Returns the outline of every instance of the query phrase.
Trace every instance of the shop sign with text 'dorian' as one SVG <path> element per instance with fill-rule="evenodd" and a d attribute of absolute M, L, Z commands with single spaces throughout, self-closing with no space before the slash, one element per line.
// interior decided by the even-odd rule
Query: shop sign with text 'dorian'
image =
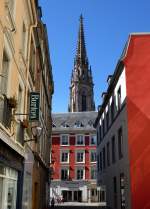
<path fill-rule="evenodd" d="M 30 95 L 30 105 L 29 116 L 29 120 L 32 121 L 38 121 L 39 119 L 39 110 L 40 98 L 40 94 L 36 92 L 31 92 Z"/>

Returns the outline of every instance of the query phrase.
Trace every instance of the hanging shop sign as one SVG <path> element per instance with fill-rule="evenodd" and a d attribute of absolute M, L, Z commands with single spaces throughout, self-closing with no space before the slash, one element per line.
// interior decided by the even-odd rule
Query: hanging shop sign
<path fill-rule="evenodd" d="M 32 121 L 38 121 L 39 119 L 39 110 L 40 98 L 40 94 L 37 92 L 31 92 L 30 95 L 30 103 L 29 116 L 29 120 Z"/>

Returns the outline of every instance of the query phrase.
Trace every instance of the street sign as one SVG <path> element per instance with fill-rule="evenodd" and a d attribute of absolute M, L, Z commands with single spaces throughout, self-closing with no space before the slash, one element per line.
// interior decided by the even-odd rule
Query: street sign
<path fill-rule="evenodd" d="M 30 95 L 30 102 L 29 117 L 29 121 L 38 121 L 39 119 L 39 110 L 40 98 L 40 94 L 36 92 L 31 92 Z"/>

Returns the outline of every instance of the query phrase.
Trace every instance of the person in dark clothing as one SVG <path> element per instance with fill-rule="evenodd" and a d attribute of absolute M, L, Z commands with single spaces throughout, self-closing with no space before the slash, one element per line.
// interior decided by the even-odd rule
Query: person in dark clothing
<path fill-rule="evenodd" d="M 51 201 L 51 207 L 54 207 L 55 205 L 55 203 L 54 196 Z"/>

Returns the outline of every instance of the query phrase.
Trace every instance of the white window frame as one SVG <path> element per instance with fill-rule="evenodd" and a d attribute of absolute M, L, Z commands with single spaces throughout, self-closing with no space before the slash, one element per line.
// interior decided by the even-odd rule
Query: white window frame
<path fill-rule="evenodd" d="M 96 150 L 97 149 L 93 150 L 90 150 L 90 163 L 96 163 L 97 159 L 95 161 L 92 161 L 91 159 L 92 153 L 96 153 Z M 97 158 L 97 156 L 95 157 Z M 96 155 L 97 155 L 98 154 L 96 154 Z"/>
<path fill-rule="evenodd" d="M 0 73 L 5 77 L 0 77 L 0 82 L 2 81 L 1 79 L 5 79 L 6 76 L 7 76 L 7 86 L 5 90 L 6 92 L 4 94 L 6 94 L 9 98 L 9 94 L 8 92 L 10 92 L 10 83 L 11 85 L 10 77 L 10 73 L 12 66 L 12 58 L 13 54 L 12 56 L 12 51 L 8 40 L 6 36 L 4 36 L 4 40 L 3 55 L 5 50 L 5 54 L 6 53 L 9 60 L 8 72 L 7 75 L 6 74 L 5 76 L 5 71 L 4 73 L 2 68 L 2 71 Z M 0 90 L 0 95 L 3 94 L 2 89 L 1 88 Z M 0 84 L 0 89 L 1 87 L 1 86 Z"/>
<path fill-rule="evenodd" d="M 85 136 L 82 134 L 77 134 L 76 137 L 76 146 L 85 146 Z M 79 144 L 77 143 L 78 141 L 78 137 L 81 136 L 83 137 L 83 144 Z"/>
<path fill-rule="evenodd" d="M 85 168 L 83 167 L 76 167 L 76 171 L 75 173 L 76 177 L 75 175 L 77 181 L 85 180 Z M 77 179 L 77 171 L 80 169 L 81 170 L 82 168 L 83 172 L 83 178 L 81 179 Z"/>
<path fill-rule="evenodd" d="M 69 146 L 70 145 L 69 142 L 69 135 L 67 134 L 62 134 L 61 137 L 61 146 Z M 63 138 L 62 140 L 63 136 L 67 136 L 68 140 L 68 144 L 62 144 L 63 140 Z"/>
<path fill-rule="evenodd" d="M 92 134 L 91 136 L 90 134 L 90 145 L 92 146 L 96 146 L 97 144 L 97 138 L 96 134 Z M 91 143 L 93 135 L 95 137 L 96 141 L 96 143 L 94 144 Z"/>
<path fill-rule="evenodd" d="M 76 163 L 85 163 L 85 150 L 76 150 Z M 77 157 L 78 153 L 83 153 L 83 161 L 81 162 L 77 161 Z"/>
<path fill-rule="evenodd" d="M 70 176 L 69 167 L 61 167 L 60 171 L 60 179 L 63 180 L 67 180 L 65 181 L 69 180 L 69 174 Z M 67 170 L 67 174 L 68 178 L 66 179 L 62 179 L 62 175 L 61 174 L 62 174 L 62 170 Z"/>
<path fill-rule="evenodd" d="M 92 180 L 96 180 L 97 178 L 97 171 L 96 166 L 92 166 L 90 169 L 90 179 Z M 94 178 L 92 178 L 92 169 L 95 169 L 96 171 L 96 177 Z"/>
<path fill-rule="evenodd" d="M 70 153 L 69 150 L 61 150 L 60 155 L 60 162 L 64 164 L 69 163 L 69 156 L 70 158 L 69 153 Z M 66 161 L 62 161 L 62 155 L 63 153 L 67 153 L 68 155 L 68 160 Z"/>

